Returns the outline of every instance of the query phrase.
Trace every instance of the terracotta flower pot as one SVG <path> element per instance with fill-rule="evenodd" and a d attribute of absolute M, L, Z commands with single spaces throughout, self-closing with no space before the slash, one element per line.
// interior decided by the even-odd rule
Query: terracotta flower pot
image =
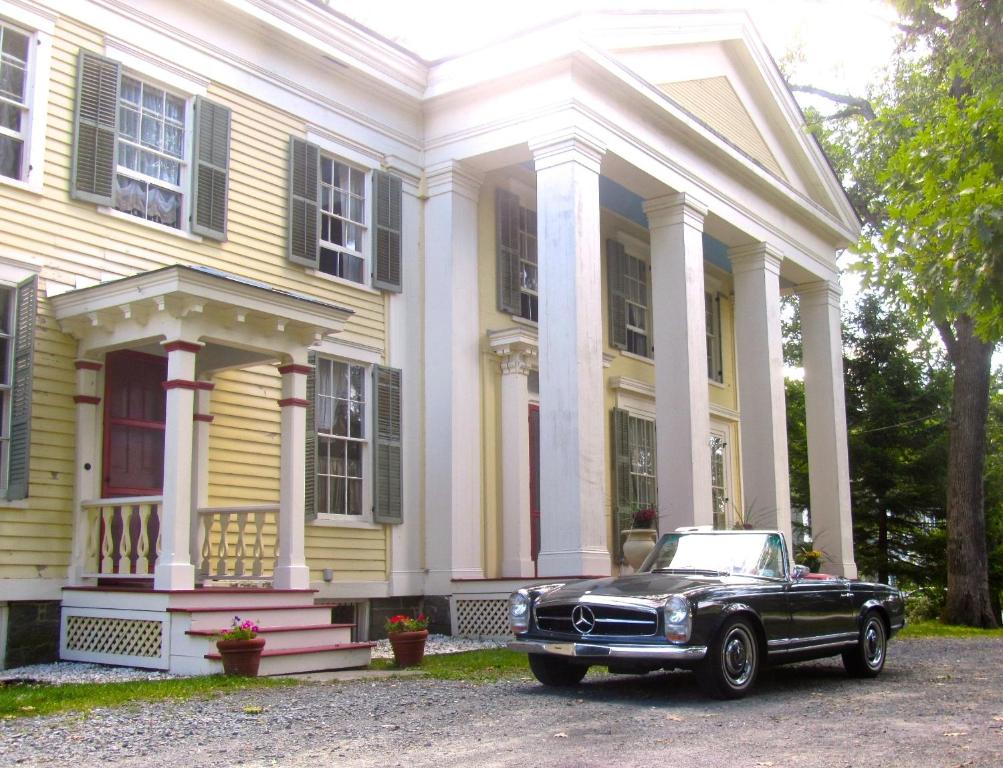
<path fill-rule="evenodd" d="M 420 665 L 424 656 L 425 645 L 428 635 L 428 629 L 416 631 L 389 633 L 388 637 L 393 651 L 395 662 L 398 667 L 407 667 Z"/>
<path fill-rule="evenodd" d="M 624 558 L 631 567 L 636 570 L 644 561 L 655 545 L 657 537 L 657 530 L 645 528 L 637 529 L 627 529 L 622 532 L 626 535 L 622 550 Z"/>
<path fill-rule="evenodd" d="M 246 640 L 217 640 L 216 645 L 221 655 L 225 675 L 235 676 L 256 677 L 258 674 L 261 655 L 266 639 L 260 636 Z"/>

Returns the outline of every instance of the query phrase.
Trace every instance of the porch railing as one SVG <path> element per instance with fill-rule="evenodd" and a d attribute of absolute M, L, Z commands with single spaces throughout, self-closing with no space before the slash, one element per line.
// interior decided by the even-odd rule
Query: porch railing
<path fill-rule="evenodd" d="M 198 575 L 202 580 L 237 579 L 250 580 L 264 580 L 272 577 L 278 552 L 278 504 L 231 507 L 200 508 L 198 512 L 199 524 L 198 530 L 200 559 L 197 569 Z"/>
<path fill-rule="evenodd" d="M 162 496 L 108 498 L 82 502 L 87 522 L 87 536 L 85 577 L 150 578 L 153 574 L 160 551 L 160 535 Z"/>

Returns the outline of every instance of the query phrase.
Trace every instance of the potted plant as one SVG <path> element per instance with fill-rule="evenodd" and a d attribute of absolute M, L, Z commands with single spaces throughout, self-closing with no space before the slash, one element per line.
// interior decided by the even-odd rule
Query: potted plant
<path fill-rule="evenodd" d="M 796 564 L 808 566 L 810 573 L 818 573 L 825 558 L 825 554 L 822 550 L 815 549 L 809 544 L 803 544 L 799 549 L 795 557 Z"/>
<path fill-rule="evenodd" d="M 400 667 L 418 666 L 423 658 L 425 646 L 428 635 L 428 619 L 424 614 L 420 613 L 415 617 L 399 614 L 386 620 L 385 627 L 392 649 L 396 665 Z"/>
<path fill-rule="evenodd" d="M 231 627 L 219 634 L 216 645 L 221 655 L 225 675 L 254 677 L 258 675 L 261 655 L 266 639 L 258 636 L 259 626 L 250 620 L 241 620 L 239 616 L 234 616 Z"/>
<path fill-rule="evenodd" d="M 630 526 L 622 532 L 625 536 L 622 549 L 625 561 L 635 570 L 642 564 L 644 560 L 654 547 L 657 539 L 657 526 L 658 513 L 656 507 L 646 507 L 636 510 L 632 516 Z"/>

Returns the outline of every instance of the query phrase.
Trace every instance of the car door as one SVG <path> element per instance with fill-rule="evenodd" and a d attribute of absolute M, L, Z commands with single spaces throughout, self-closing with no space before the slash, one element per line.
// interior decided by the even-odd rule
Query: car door
<path fill-rule="evenodd" d="M 825 579 L 804 578 L 790 581 L 787 587 L 788 606 L 790 613 L 790 637 L 793 648 L 827 642 L 837 642 L 853 632 L 854 623 L 852 596 L 848 581 L 844 579 Z"/>

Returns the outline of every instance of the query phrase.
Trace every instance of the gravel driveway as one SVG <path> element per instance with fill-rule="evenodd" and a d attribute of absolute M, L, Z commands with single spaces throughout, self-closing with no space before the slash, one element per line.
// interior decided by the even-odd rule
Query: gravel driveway
<path fill-rule="evenodd" d="M 645 765 L 823 768 L 955 767 L 1001 768 L 1003 759 L 1003 640 L 925 639 L 893 642 L 884 674 L 875 681 L 848 680 L 837 660 L 799 664 L 764 673 L 755 692 L 741 702 L 717 702 L 702 696 L 691 673 L 667 673 L 637 678 L 591 673 L 579 687 L 563 690 L 547 689 L 528 679 L 480 685 L 410 678 L 344 683 L 306 683 L 293 689 L 242 692 L 209 701 L 141 704 L 129 709 L 0 722 L 0 765 L 173 767 L 282 766 L 297 768 L 324 766 L 461 766 L 494 767 Z M 261 714 L 245 714 L 245 707 L 262 707 Z"/>

